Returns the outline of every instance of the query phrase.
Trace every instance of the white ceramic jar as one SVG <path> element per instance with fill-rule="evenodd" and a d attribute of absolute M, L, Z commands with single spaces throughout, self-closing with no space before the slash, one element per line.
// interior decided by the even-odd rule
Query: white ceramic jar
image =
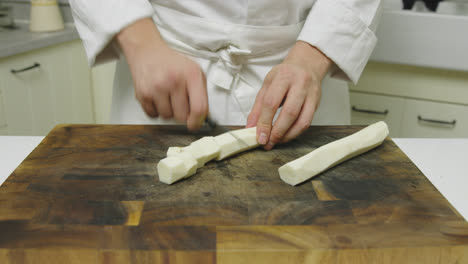
<path fill-rule="evenodd" d="M 64 24 L 62 16 L 56 0 L 31 0 L 30 25 L 30 31 L 35 32 L 43 32 L 63 30 L 64 28 Z"/>

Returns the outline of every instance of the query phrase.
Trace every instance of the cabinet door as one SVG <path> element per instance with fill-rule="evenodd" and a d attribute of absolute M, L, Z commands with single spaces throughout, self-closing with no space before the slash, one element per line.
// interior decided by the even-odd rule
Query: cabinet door
<path fill-rule="evenodd" d="M 445 138 L 452 138 L 459 137 L 468 138 L 468 106 L 457 105 L 444 103 L 439 103 L 427 101 L 407 99 L 406 102 L 406 111 L 403 118 L 402 127 L 402 137 Z"/>
<path fill-rule="evenodd" d="M 2 70 L 2 65 L 0 62 L 0 135 L 8 135 L 7 125 L 5 109 L 4 103 L 4 99 L 3 95 L 5 78 L 4 75 L 4 70 Z"/>
<path fill-rule="evenodd" d="M 2 87 L 5 106 L 6 120 L 8 124 L 8 133 L 16 135 L 45 135 L 56 125 L 62 123 L 94 123 L 94 116 L 91 93 L 90 70 L 86 63 L 84 52 L 78 42 L 72 42 L 8 58 L 2 61 L 0 68 L 5 78 Z M 12 68 L 17 73 L 11 73 Z M 29 68 L 34 65 L 40 66 Z M 20 70 L 30 68 L 25 71 Z"/>
<path fill-rule="evenodd" d="M 50 129 L 53 125 L 54 121 L 54 115 L 51 107 L 53 106 L 52 95 L 47 77 L 48 71 L 48 65 L 44 57 L 37 55 L 33 56 L 23 55 L 8 59 L 4 65 L 5 82 L 4 87 L 4 98 L 6 117 L 10 134 L 20 135 L 43 135 L 47 133 L 46 129 Z M 35 64 L 37 66 L 32 68 Z"/>
<path fill-rule="evenodd" d="M 80 40 L 56 46 L 49 50 L 50 82 L 54 97 L 54 111 L 56 124 L 61 124 L 65 123 L 69 124 L 74 123 L 86 124 L 95 122 L 91 82 L 91 72 L 87 62 L 86 57 L 82 43 Z"/>
<path fill-rule="evenodd" d="M 93 93 L 95 114 L 96 123 L 100 124 L 105 123 L 109 123 L 111 108 L 113 85 L 116 66 L 116 62 L 109 62 L 111 63 L 102 64 L 96 67 L 93 67 L 91 74 L 92 78 Z"/>
<path fill-rule="evenodd" d="M 4 109 L 3 100 L 2 92 L 0 90 L 0 135 L 6 135 L 7 133 L 7 126 L 6 117 Z"/>
<path fill-rule="evenodd" d="M 404 109 L 404 99 L 388 96 L 384 96 L 368 94 L 364 93 L 352 92 L 350 93 L 351 111 L 351 124 L 356 125 L 368 125 L 380 121 L 385 121 L 389 127 L 390 135 L 392 137 L 400 137 L 400 125 L 402 116 Z"/>

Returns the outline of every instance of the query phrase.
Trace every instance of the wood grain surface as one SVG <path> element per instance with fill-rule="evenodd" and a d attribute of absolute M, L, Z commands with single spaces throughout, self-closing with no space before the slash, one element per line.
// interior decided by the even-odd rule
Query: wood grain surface
<path fill-rule="evenodd" d="M 168 146 L 183 146 L 203 136 L 211 135 L 207 130 L 192 134 L 179 126 L 163 126 L 61 125 L 55 128 L 12 174 L 0 188 L 0 263 L 468 263 L 468 237 L 464 228 L 464 221 L 427 179 L 390 139 L 374 150 L 347 161 L 296 187 L 285 184 L 280 178 L 277 170 L 280 166 L 305 154 L 320 146 L 353 133 L 362 127 L 345 126 L 335 127 L 312 127 L 297 140 L 277 147 L 271 151 L 256 149 L 219 162 L 210 162 L 193 176 L 173 185 L 159 183 L 156 167 L 157 162 L 164 157 Z"/>

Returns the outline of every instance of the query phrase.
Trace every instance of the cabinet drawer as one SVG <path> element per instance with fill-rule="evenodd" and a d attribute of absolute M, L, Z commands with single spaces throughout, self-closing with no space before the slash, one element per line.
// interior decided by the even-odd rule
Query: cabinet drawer
<path fill-rule="evenodd" d="M 406 99 L 406 111 L 403 117 L 401 137 L 409 137 L 442 138 L 468 137 L 468 106 L 457 105 L 416 100 Z"/>
<path fill-rule="evenodd" d="M 400 136 L 400 125 L 405 103 L 404 99 L 388 96 L 373 95 L 364 93 L 352 92 L 350 93 L 351 111 L 351 124 L 356 125 L 368 125 L 382 120 L 386 122 L 389 127 L 391 137 L 396 137 Z"/>

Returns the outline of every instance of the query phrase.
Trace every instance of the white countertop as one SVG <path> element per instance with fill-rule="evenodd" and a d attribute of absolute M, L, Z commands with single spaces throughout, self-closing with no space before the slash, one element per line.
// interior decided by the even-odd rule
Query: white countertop
<path fill-rule="evenodd" d="M 466 139 L 393 139 L 394 141 L 454 207 L 462 214 L 465 219 L 468 219 L 468 193 L 466 189 L 468 185 L 468 138 Z M 4 182 L 11 173 L 41 141 L 44 137 L 20 136 L 0 136 L 0 184 Z"/>

